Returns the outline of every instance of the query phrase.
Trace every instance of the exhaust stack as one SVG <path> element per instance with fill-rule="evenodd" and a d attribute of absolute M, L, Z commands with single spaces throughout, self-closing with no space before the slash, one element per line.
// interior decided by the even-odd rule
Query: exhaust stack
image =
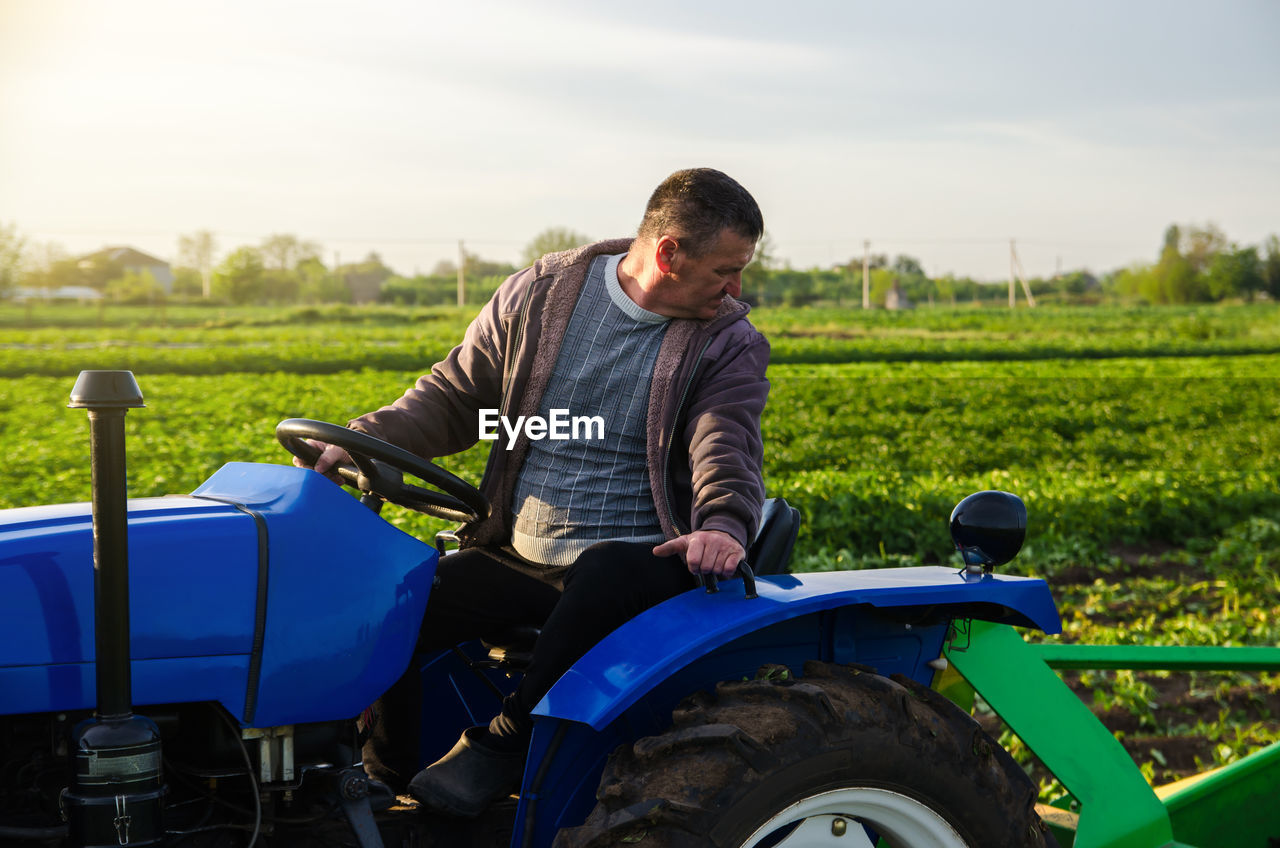
<path fill-rule="evenodd" d="M 96 714 L 73 728 L 70 750 L 73 780 L 62 796 L 73 847 L 159 845 L 165 835 L 162 818 L 165 789 L 162 778 L 159 728 L 150 719 L 132 714 L 124 419 L 127 409 L 144 407 L 142 395 L 131 371 L 82 371 L 71 392 L 69 408 L 88 409 L 90 425 L 95 591 Z"/>

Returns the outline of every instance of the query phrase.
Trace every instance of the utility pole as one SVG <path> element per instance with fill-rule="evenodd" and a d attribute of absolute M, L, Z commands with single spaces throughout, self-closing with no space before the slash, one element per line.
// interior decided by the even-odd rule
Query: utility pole
<path fill-rule="evenodd" d="M 465 306 L 465 260 L 466 256 L 463 240 L 458 240 L 457 286 L 457 305 L 461 307 Z"/>
<path fill-rule="evenodd" d="M 1025 276 L 1025 272 L 1016 251 L 1016 240 L 1010 239 L 1010 279 L 1009 304 L 1011 308 L 1015 305 L 1015 293 L 1014 284 L 1016 275 L 1021 284 L 1029 306 L 1035 307 L 1036 303 Z"/>
<path fill-rule="evenodd" d="M 869 282 L 869 240 L 864 240 L 864 252 L 862 268 L 862 309 L 870 309 Z"/>
<path fill-rule="evenodd" d="M 1015 240 L 1010 238 L 1010 253 L 1008 303 L 1009 308 L 1013 309 L 1016 305 L 1015 272 L 1014 262 L 1015 250 Z"/>

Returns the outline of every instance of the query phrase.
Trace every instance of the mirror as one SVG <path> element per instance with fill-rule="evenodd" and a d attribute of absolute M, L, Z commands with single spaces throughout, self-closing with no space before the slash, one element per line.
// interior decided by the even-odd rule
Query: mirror
<path fill-rule="evenodd" d="M 1014 494 L 995 490 L 973 493 L 958 503 L 950 516 L 950 530 L 952 538 L 969 571 L 989 571 L 1014 559 L 1025 539 L 1027 512 L 1023 501 Z"/>

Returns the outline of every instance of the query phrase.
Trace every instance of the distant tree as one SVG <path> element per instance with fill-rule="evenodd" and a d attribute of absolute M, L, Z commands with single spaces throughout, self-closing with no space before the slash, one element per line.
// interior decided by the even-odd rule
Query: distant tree
<path fill-rule="evenodd" d="M 464 252 L 464 266 L 467 278 L 499 275 L 505 277 L 520 269 L 510 263 L 482 258 L 477 254 L 469 252 Z M 456 280 L 457 272 L 457 265 L 453 260 L 443 259 L 437 262 L 427 276 L 443 278 L 447 277 Z"/>
<path fill-rule="evenodd" d="M 1144 298 L 1153 303 L 1188 303 L 1205 300 L 1208 295 L 1195 268 L 1181 252 L 1182 230 L 1176 225 L 1171 225 L 1166 231 L 1160 258 L 1150 275 L 1144 278 L 1145 285 L 1141 293 Z"/>
<path fill-rule="evenodd" d="M 71 258 L 66 250 L 61 244 L 54 242 L 31 245 L 27 250 L 27 261 L 24 267 L 24 283 L 32 288 L 52 289 L 68 285 L 83 285 L 82 276 L 77 260 Z"/>
<path fill-rule="evenodd" d="M 498 276 L 505 278 L 519 269 L 507 262 L 484 259 L 474 254 L 466 253 L 466 274 L 468 279 Z"/>
<path fill-rule="evenodd" d="M 1215 224 L 1209 223 L 1202 227 L 1190 226 L 1182 230 L 1179 246 L 1181 253 L 1196 274 L 1202 274 L 1206 272 L 1216 255 L 1231 250 L 1225 235 Z"/>
<path fill-rule="evenodd" d="M 1234 245 L 1229 249 L 1214 253 L 1204 274 L 1208 294 L 1215 300 L 1239 296 L 1251 301 L 1265 286 L 1262 263 L 1259 257 L 1257 247 L 1239 248 Z"/>
<path fill-rule="evenodd" d="M 260 248 L 265 269 L 283 271 L 293 271 L 299 262 L 313 258 L 318 258 L 322 249 L 320 245 L 311 241 L 300 240 L 297 236 L 290 234 L 273 234 L 264 239 Z"/>
<path fill-rule="evenodd" d="M 742 295 L 756 305 L 764 305 L 766 301 L 766 291 L 769 273 L 775 265 L 774 244 L 770 235 L 766 230 L 757 245 L 752 261 L 742 273 Z"/>
<path fill-rule="evenodd" d="M 919 260 L 908 255 L 900 254 L 894 258 L 892 270 L 902 276 L 921 277 L 926 276 Z"/>
<path fill-rule="evenodd" d="M 831 269 L 814 269 L 809 273 L 814 282 L 814 294 L 816 300 L 829 301 L 840 307 L 846 298 L 852 296 L 854 289 L 854 279 L 850 272 L 841 265 Z M 860 292 L 860 275 L 858 284 Z"/>
<path fill-rule="evenodd" d="M 292 270 L 281 270 L 273 268 L 268 268 L 263 271 L 262 286 L 262 299 L 268 303 L 283 304 L 295 303 L 299 298 L 301 282 L 297 273 Z"/>
<path fill-rule="evenodd" d="M 212 289 L 214 294 L 235 304 L 245 304 L 255 302 L 263 296 L 264 282 L 264 265 L 261 254 L 255 247 L 240 247 L 227 256 L 214 272 L 212 282 Z"/>
<path fill-rule="evenodd" d="M 344 286 L 349 289 L 353 301 L 357 303 L 376 302 L 379 298 L 380 289 L 384 281 L 393 276 L 394 272 L 383 263 L 378 253 L 371 251 L 361 262 L 339 266 L 335 271 Z"/>
<path fill-rule="evenodd" d="M 867 265 L 868 271 L 888 267 L 889 261 L 887 254 L 882 254 L 870 253 L 867 257 Z M 852 273 L 857 274 L 861 273 L 863 266 L 863 257 L 860 255 L 853 257 L 843 266 Z"/>
<path fill-rule="evenodd" d="M 1188 260 L 1175 250 L 1169 250 L 1164 254 L 1147 279 L 1148 284 L 1147 299 L 1155 303 L 1184 304 L 1207 300 L 1207 294 L 1194 268 Z"/>
<path fill-rule="evenodd" d="M 525 247 L 522 254 L 523 265 L 530 265 L 542 256 L 548 253 L 571 249 L 591 242 L 591 238 L 570 229 L 562 227 L 550 227 L 537 235 Z"/>
<path fill-rule="evenodd" d="M 1084 294 L 1099 287 L 1099 280 L 1087 271 L 1073 271 L 1061 275 L 1055 282 L 1054 288 L 1066 295 L 1077 296 Z"/>
<path fill-rule="evenodd" d="M 1262 272 L 1265 290 L 1274 300 L 1280 300 L 1280 238 L 1273 234 L 1264 242 L 1265 256 L 1262 260 Z"/>
<path fill-rule="evenodd" d="M 901 275 L 889 268 L 871 269 L 869 274 L 870 292 L 870 299 L 872 304 L 884 305 L 888 292 L 893 288 L 895 282 L 900 282 Z"/>
<path fill-rule="evenodd" d="M 345 303 L 351 301 L 351 292 L 345 282 L 336 274 L 330 271 L 319 258 L 312 257 L 299 262 L 295 270 L 300 282 L 299 294 L 302 300 L 309 303 Z"/>
<path fill-rule="evenodd" d="M 769 303 L 776 304 L 780 301 L 782 305 L 790 307 L 802 306 L 812 301 L 815 297 L 815 282 L 814 275 L 811 271 L 786 268 L 771 272 L 770 277 L 771 284 L 769 295 Z"/>
<path fill-rule="evenodd" d="M 149 270 L 125 270 L 121 276 L 107 282 L 104 288 L 105 295 L 116 302 L 130 304 L 153 303 L 164 299 L 164 290 Z"/>
<path fill-rule="evenodd" d="M 1151 276 L 1153 265 L 1139 262 L 1122 269 L 1112 272 L 1106 280 L 1105 285 L 1123 298 L 1140 298 L 1149 299 L 1146 293 L 1154 287 L 1147 279 Z"/>
<path fill-rule="evenodd" d="M 201 272 L 194 267 L 180 265 L 173 269 L 172 294 L 176 296 L 191 297 L 204 295 L 204 282 Z"/>
<path fill-rule="evenodd" d="M 933 279 L 935 289 L 940 300 L 946 300 L 953 306 L 956 302 L 956 296 L 957 282 L 955 278 L 951 273 L 947 273 Z"/>
<path fill-rule="evenodd" d="M 199 273 L 201 281 L 200 293 L 206 298 L 210 296 L 213 262 L 217 247 L 216 240 L 212 232 L 201 230 L 190 234 L 179 236 L 179 262 L 181 266 L 194 269 Z"/>
<path fill-rule="evenodd" d="M 17 286 L 22 275 L 26 243 L 24 238 L 19 235 L 16 226 L 0 224 L 0 297 L 7 296 L 11 290 Z"/>

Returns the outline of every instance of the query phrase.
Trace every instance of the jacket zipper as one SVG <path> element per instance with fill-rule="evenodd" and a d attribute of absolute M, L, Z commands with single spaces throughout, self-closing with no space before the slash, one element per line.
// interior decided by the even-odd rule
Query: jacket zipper
<path fill-rule="evenodd" d="M 518 356 L 530 302 L 532 297 L 534 285 L 531 283 L 524 294 L 515 329 L 515 334 L 511 349 L 511 354 L 504 370 L 504 376 L 499 408 L 501 414 L 506 414 L 509 388 L 514 375 L 515 363 Z"/>
<path fill-rule="evenodd" d="M 518 356 L 527 314 L 532 297 L 534 285 L 531 283 L 524 294 L 515 327 L 511 351 L 504 366 L 504 375 L 499 407 L 499 415 L 507 415 L 508 394 Z M 495 461 L 496 451 L 492 449 L 487 457 L 485 469 L 482 475 L 480 486 L 482 492 L 486 487 Z"/>
<path fill-rule="evenodd" d="M 709 337 L 699 352 L 692 369 L 688 380 L 685 385 L 676 408 L 668 438 L 668 443 L 664 459 L 663 474 L 663 496 L 673 525 L 679 532 L 681 536 L 691 532 L 682 526 L 674 508 L 671 492 L 670 469 L 671 452 L 674 442 L 676 430 L 679 424 L 682 411 L 689 392 L 696 377 L 701 360 L 714 338 Z"/>

